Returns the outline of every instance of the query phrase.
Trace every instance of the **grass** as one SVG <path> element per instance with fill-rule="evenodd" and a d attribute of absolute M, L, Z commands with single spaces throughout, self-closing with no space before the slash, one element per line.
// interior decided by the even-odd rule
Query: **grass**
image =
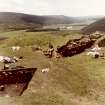
<path fill-rule="evenodd" d="M 47 48 L 49 39 L 54 45 L 55 46 L 60 45 L 66 43 L 67 40 L 74 38 L 80 37 L 81 36 L 77 33 L 71 34 L 67 32 L 69 34 L 64 36 L 65 32 L 60 36 L 59 33 L 61 32 L 53 33 L 54 32 L 29 33 L 21 31 L 17 32 L 13 32 L 5 33 L 0 34 L 0 36 L 8 37 L 9 38 L 4 41 L 4 43 L 0 45 L 0 55 L 16 56 L 20 56 L 20 55 L 24 56 L 24 59 L 18 62 L 17 65 L 21 65 L 29 67 L 37 67 L 38 69 L 31 82 L 28 88 L 21 97 L 8 98 L 4 98 L 0 97 L 0 105 L 104 105 L 105 101 L 105 60 L 100 58 L 99 59 L 95 59 L 90 56 L 86 56 L 86 52 L 80 54 L 72 57 L 62 58 L 58 60 L 56 59 L 50 59 L 46 57 L 40 52 L 32 52 L 30 45 L 37 44 L 42 46 L 43 47 Z M 10 46 L 15 45 L 17 45 L 16 42 L 18 42 L 18 45 L 24 46 L 19 52 L 12 52 L 10 48 Z M 51 68 L 49 72 L 44 74 L 40 70 L 47 67 Z M 22 38 L 22 41 L 24 40 L 24 42 L 20 42 L 20 38 Z M 103 52 L 105 52 L 105 50 L 103 47 Z M 40 43 L 36 41 L 40 40 Z"/>
<path fill-rule="evenodd" d="M 63 98 L 57 95 L 49 94 L 50 95 L 46 94 L 42 94 L 44 93 L 39 94 L 35 93 L 28 93 L 30 94 L 26 94 L 20 97 L 14 98 L 5 98 L 7 99 L 1 98 L 0 104 L 1 102 L 1 105 L 9 105 L 7 104 L 16 105 L 74 105 L 76 104 L 66 102 L 64 99 L 61 99 Z"/>
<path fill-rule="evenodd" d="M 6 46 L 12 46 L 16 45 L 25 46 L 36 45 L 40 45 L 42 47 L 47 47 L 50 41 L 54 46 L 65 44 L 63 43 L 65 43 L 71 38 L 73 39 L 77 37 L 78 37 L 82 36 L 78 33 L 77 34 L 73 34 L 73 32 L 68 32 L 70 31 L 64 32 L 66 31 L 59 32 L 53 33 L 55 32 L 31 32 L 17 31 L 13 31 L 15 32 L 10 33 L 12 32 L 0 33 L 0 37 L 8 37 L 7 41 L 6 39 L 6 44 L 4 41 L 3 45 Z M 65 34 L 67 35 L 64 35 Z"/>

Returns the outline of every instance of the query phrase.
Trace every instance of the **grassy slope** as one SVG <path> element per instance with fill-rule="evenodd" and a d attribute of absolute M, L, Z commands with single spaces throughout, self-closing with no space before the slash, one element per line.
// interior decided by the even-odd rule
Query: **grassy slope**
<path fill-rule="evenodd" d="M 33 41 L 35 45 L 38 42 L 35 40 L 41 40 L 40 42 L 42 47 L 43 47 L 47 47 L 48 43 L 47 40 L 52 40 L 52 42 L 55 46 L 58 45 L 65 43 L 68 39 L 69 38 L 75 38 L 74 34 L 76 33 L 64 32 L 51 33 L 53 32 L 45 33 L 46 32 L 37 33 L 27 33 L 20 31 L 19 32 L 15 32 L 3 33 L 0 34 L 1 37 L 7 36 L 10 38 L 4 41 L 5 43 L 1 44 L 0 51 L 0 55 L 18 55 L 16 56 L 23 55 L 25 59 L 17 63 L 17 66 L 21 64 L 25 66 L 33 67 L 37 67 L 39 69 L 38 70 L 30 83 L 29 87 L 24 93 L 21 97 L 9 98 L 0 98 L 0 105 L 104 105 L 105 101 L 105 72 L 105 68 L 104 70 L 105 60 L 103 59 L 94 59 L 88 56 L 86 56 L 85 52 L 81 54 L 75 56 L 57 60 L 55 59 L 49 59 L 44 56 L 41 52 L 32 52 L 30 47 L 26 47 L 22 48 L 19 52 L 14 53 L 10 50 L 9 46 L 15 44 L 15 40 L 21 38 L 17 36 L 21 36 L 22 40 L 25 38 L 31 41 L 29 42 L 28 43 L 26 39 L 23 44 L 20 44 L 23 46 L 28 44 L 29 45 L 34 44 L 32 43 Z M 50 72 L 45 74 L 41 73 L 41 69 L 45 68 L 48 67 L 50 68 Z M 43 45 L 42 43 L 44 43 L 47 42 L 47 43 Z M 63 34 L 60 37 L 59 34 Z M 54 36 L 57 34 L 59 36 Z M 80 35 L 75 36 L 78 37 L 76 36 L 80 37 Z M 13 35 L 12 37 L 10 36 Z"/>
<path fill-rule="evenodd" d="M 101 18 L 103 19 L 100 19 L 97 21 L 91 24 L 86 27 L 85 26 L 82 30 L 83 33 L 87 34 L 92 33 L 96 31 L 98 31 L 105 32 L 105 18 Z"/>

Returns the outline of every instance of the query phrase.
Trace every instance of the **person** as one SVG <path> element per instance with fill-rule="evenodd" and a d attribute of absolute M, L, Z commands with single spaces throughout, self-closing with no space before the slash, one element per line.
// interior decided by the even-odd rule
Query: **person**
<path fill-rule="evenodd" d="M 50 42 L 49 44 L 49 48 L 53 48 L 53 46 Z"/>
<path fill-rule="evenodd" d="M 50 42 L 49 45 L 48 51 L 49 55 L 50 59 L 53 55 L 54 48 L 52 44 Z"/>

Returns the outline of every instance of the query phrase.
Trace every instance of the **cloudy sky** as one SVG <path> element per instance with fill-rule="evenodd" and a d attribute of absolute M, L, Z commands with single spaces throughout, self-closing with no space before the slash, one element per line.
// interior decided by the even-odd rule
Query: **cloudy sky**
<path fill-rule="evenodd" d="M 104 15 L 105 17 L 105 0 L 0 0 L 0 12 L 18 12 L 31 14 L 42 15 L 59 15 L 76 16 L 87 16 L 92 15 L 90 16 L 99 15 Z"/>

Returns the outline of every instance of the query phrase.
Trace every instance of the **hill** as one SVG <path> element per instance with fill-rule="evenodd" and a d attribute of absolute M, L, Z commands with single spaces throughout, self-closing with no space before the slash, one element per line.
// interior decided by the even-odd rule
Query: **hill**
<path fill-rule="evenodd" d="M 77 20 L 70 17 L 62 16 L 41 16 L 31 15 L 20 13 L 4 12 L 0 12 L 0 29 L 6 29 L 4 30 L 11 29 L 19 29 L 17 30 L 23 29 L 32 28 L 39 27 L 43 27 L 41 26 L 48 24 L 46 25 L 53 24 L 66 24 L 73 23 Z"/>
<path fill-rule="evenodd" d="M 65 44 L 68 40 L 69 39 L 76 39 L 80 37 L 81 37 L 81 35 L 77 33 L 73 34 L 74 33 L 67 33 L 67 31 L 65 36 L 65 31 L 59 32 L 60 33 L 50 32 L 33 32 L 15 31 L 11 31 L 13 32 L 0 33 L 0 38 L 5 37 L 8 39 L 0 40 L 0 55 L 15 56 L 20 57 L 18 56 L 23 56 L 23 59 L 16 63 L 16 65 L 21 65 L 27 67 L 37 67 L 37 70 L 30 83 L 29 84 L 28 88 L 23 94 L 21 97 L 14 97 L 8 98 L 0 97 L 0 105 L 105 105 L 105 60 L 100 58 L 98 59 L 94 59 L 93 57 L 89 56 L 86 55 L 86 52 L 84 52 L 75 56 L 57 59 L 51 58 L 53 59 L 50 59 L 46 57 L 40 52 L 33 52 L 31 48 L 31 45 L 39 45 L 44 48 L 48 48 L 48 42 L 51 41 L 51 42 L 54 46 L 61 45 Z M 15 46 L 13 45 L 17 45 L 24 46 L 17 52 L 12 52 L 10 46 Z M 41 70 L 45 68 L 49 68 L 50 69 L 48 73 L 42 73 Z M 0 63 L 0 69 L 2 69 L 3 65 L 4 64 Z M 102 51 L 105 52 L 105 48 L 103 48 Z"/>
<path fill-rule="evenodd" d="M 82 17 L 83 18 L 79 17 L 71 17 L 60 15 L 54 15 L 44 16 L 30 15 L 21 13 L 7 12 L 0 12 L 0 30 L 19 30 L 36 28 L 36 27 L 38 28 L 46 25 L 50 25 L 63 24 L 70 24 L 83 22 L 89 20 L 97 20 L 97 18 Z"/>
<path fill-rule="evenodd" d="M 86 34 L 88 34 L 96 31 L 100 31 L 105 32 L 105 18 L 101 18 L 103 19 L 100 19 L 97 21 L 93 23 L 82 29 L 82 32 Z"/>

